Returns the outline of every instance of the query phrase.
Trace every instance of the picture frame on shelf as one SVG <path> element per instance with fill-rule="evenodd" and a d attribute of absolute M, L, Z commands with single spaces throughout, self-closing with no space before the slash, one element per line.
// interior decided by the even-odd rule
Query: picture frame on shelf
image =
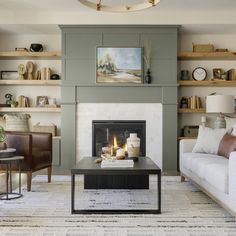
<path fill-rule="evenodd" d="M 134 83 L 138 84 L 143 83 L 143 62 L 142 60 L 143 56 L 142 47 L 96 47 L 96 83 Z"/>
<path fill-rule="evenodd" d="M 19 75 L 17 71 L 1 71 L 1 75 L 0 76 L 1 80 L 18 80 Z"/>
<path fill-rule="evenodd" d="M 36 99 L 36 107 L 45 107 L 48 103 L 48 97 L 46 96 L 37 96 Z"/>
<path fill-rule="evenodd" d="M 226 80 L 226 75 L 225 71 L 221 68 L 213 68 L 213 79 Z"/>

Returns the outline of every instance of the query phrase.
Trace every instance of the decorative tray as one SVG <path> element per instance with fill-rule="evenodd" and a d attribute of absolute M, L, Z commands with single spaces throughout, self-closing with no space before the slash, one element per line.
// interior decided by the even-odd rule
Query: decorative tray
<path fill-rule="evenodd" d="M 8 148 L 4 150 L 0 150 L 0 159 L 3 158 L 7 158 L 15 156 L 16 149 L 12 148 Z"/>

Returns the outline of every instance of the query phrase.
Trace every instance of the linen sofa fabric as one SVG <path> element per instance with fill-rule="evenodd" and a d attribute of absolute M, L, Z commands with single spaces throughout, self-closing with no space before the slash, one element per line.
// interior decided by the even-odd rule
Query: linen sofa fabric
<path fill-rule="evenodd" d="M 220 191 L 227 193 L 228 191 L 228 159 L 225 158 L 221 156 L 211 154 L 199 153 L 183 153 L 181 159 L 182 157 L 182 168 L 186 169 L 190 171 L 196 175 L 201 179 L 209 184 L 213 186 Z"/>
<path fill-rule="evenodd" d="M 218 154 L 218 155 L 223 156 L 227 158 L 229 158 L 231 152 L 236 151 L 236 137 L 227 133 L 223 136 L 223 137 L 219 145 Z"/>
<path fill-rule="evenodd" d="M 217 154 L 218 152 L 218 148 L 221 140 L 225 134 L 226 133 L 226 129 L 214 129 L 207 127 L 199 126 L 199 130 L 198 134 L 197 141 L 192 151 L 192 152 L 197 153 L 202 153 Z"/>
<path fill-rule="evenodd" d="M 180 150 L 180 168 L 181 176 L 186 177 L 191 180 L 195 183 L 207 194 L 228 210 L 234 215 L 236 215 L 236 155 L 236 151 L 231 151 L 229 158 L 218 155 L 203 153 L 197 153 L 191 152 L 196 143 L 196 139 L 185 139 L 180 141 L 179 152 Z M 208 139 L 204 141 L 208 144 Z"/>

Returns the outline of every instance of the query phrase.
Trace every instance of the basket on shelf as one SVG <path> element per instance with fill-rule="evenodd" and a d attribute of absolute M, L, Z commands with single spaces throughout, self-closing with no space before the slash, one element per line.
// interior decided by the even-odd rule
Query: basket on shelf
<path fill-rule="evenodd" d="M 193 42 L 192 46 L 193 44 L 193 52 L 214 52 L 214 45 L 212 44 L 194 44 Z"/>
<path fill-rule="evenodd" d="M 40 122 L 39 122 L 34 125 L 33 126 L 32 131 L 35 132 L 43 132 L 52 133 L 52 136 L 56 136 L 57 134 L 57 126 L 55 124 L 51 123 L 51 125 L 40 125 Z"/>

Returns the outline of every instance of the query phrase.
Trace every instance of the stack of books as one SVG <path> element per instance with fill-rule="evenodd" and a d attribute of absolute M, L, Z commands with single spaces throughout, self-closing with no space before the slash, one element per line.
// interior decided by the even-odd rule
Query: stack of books
<path fill-rule="evenodd" d="M 133 168 L 134 165 L 134 161 L 132 160 L 103 160 L 101 163 L 101 168 Z"/>
<path fill-rule="evenodd" d="M 188 98 L 188 108 L 191 109 L 198 109 L 202 108 L 202 105 L 200 97 L 196 96 L 192 96 Z"/>

